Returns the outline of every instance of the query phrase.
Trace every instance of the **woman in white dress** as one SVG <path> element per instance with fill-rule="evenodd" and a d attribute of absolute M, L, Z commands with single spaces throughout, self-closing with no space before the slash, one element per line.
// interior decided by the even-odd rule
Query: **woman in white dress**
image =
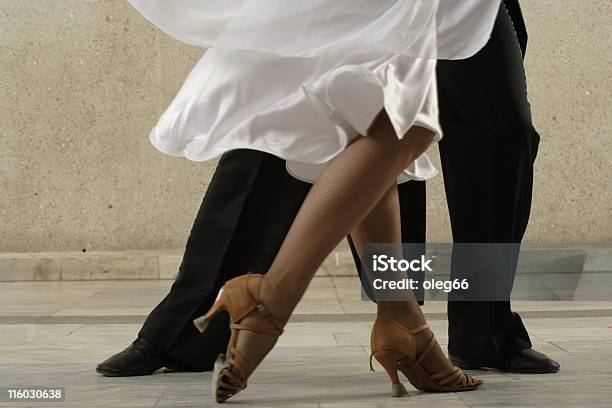
<path fill-rule="evenodd" d="M 208 160 L 228 150 L 242 148 L 258 149 L 286 159 L 289 172 L 296 177 L 314 183 L 267 274 L 248 274 L 228 281 L 210 311 L 194 323 L 201 331 L 221 309 L 230 312 L 232 334 L 226 356 L 220 356 L 215 368 L 213 391 L 218 402 L 223 402 L 245 388 L 249 376 L 275 344 L 291 314 L 323 260 L 349 232 L 358 248 L 364 243 L 397 243 L 401 241 L 397 182 L 431 178 L 437 173 L 424 153 L 431 143 L 442 138 L 438 119 L 435 69 L 438 58 L 459 59 L 471 56 L 487 43 L 500 3 L 495 0 L 236 0 L 226 1 L 186 0 L 129 0 L 145 17 L 169 34 L 184 42 L 209 48 L 151 134 L 151 142 L 163 152 L 193 160 Z M 428 326 L 416 301 L 408 295 L 404 301 L 377 303 L 378 313 L 372 332 L 372 355 L 382 364 L 391 378 L 393 396 L 406 394 L 397 374 L 399 369 L 417 389 L 428 391 L 451 392 L 476 389 L 482 382 L 454 367 L 447 359 Z"/>

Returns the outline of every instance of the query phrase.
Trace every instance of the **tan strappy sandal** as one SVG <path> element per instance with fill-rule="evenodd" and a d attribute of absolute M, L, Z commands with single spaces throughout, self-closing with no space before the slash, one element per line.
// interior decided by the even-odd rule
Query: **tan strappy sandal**
<path fill-rule="evenodd" d="M 372 361 L 373 356 L 385 368 L 392 382 L 392 396 L 397 397 L 407 395 L 407 391 L 399 380 L 398 370 L 404 374 L 413 386 L 419 390 L 431 392 L 455 392 L 475 390 L 482 384 L 482 380 L 473 377 L 454 366 L 448 369 L 432 374 L 426 371 L 422 363 L 432 350 L 437 342 L 432 332 L 429 342 L 417 358 L 416 353 L 416 340 L 415 335 L 425 331 L 431 331 L 426 324 L 412 329 L 408 329 L 398 323 L 379 316 L 374 323 L 372 331 L 371 343 L 372 353 L 370 359 L 370 367 L 373 372 Z"/>
<path fill-rule="evenodd" d="M 203 316 L 194 320 L 194 324 L 200 332 L 204 331 L 213 317 L 224 309 L 230 314 L 230 322 L 231 336 L 226 355 L 220 355 L 215 364 L 213 378 L 213 395 L 218 403 L 222 403 L 247 387 L 247 369 L 246 361 L 236 348 L 236 344 L 240 331 L 244 330 L 266 335 L 279 336 L 283 333 L 281 322 L 272 315 L 262 300 L 260 291 L 263 275 L 257 274 L 248 274 L 233 279 L 225 283 L 211 309 Z M 256 311 L 265 317 L 268 325 L 255 325 L 243 323 L 242 320 L 253 311 Z"/>

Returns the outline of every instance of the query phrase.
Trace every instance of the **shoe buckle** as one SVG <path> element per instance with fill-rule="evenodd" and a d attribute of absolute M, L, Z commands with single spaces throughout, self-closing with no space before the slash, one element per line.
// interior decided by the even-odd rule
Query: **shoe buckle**
<path fill-rule="evenodd" d="M 257 307 L 258 311 L 264 315 L 264 316 L 268 316 L 270 314 L 267 308 L 263 304 L 259 304 L 255 307 Z"/>

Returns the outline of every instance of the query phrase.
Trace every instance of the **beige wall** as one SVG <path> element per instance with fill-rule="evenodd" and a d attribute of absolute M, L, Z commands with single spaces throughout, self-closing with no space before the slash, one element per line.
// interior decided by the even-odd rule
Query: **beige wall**
<path fill-rule="evenodd" d="M 181 248 L 216 163 L 193 163 L 159 154 L 148 143 L 147 134 L 202 51 L 179 44 L 155 30 L 123 0 L 0 0 L 0 239 L 0 252 L 78 251 L 83 249 L 105 251 Z M 612 242 L 612 150 L 609 121 L 611 52 L 609 48 L 611 4 L 608 0 L 528 0 L 524 6 L 530 29 L 530 47 L 527 66 L 534 118 L 543 138 L 538 160 L 533 215 L 527 238 L 533 242 Z M 449 240 L 448 220 L 440 178 L 430 184 L 430 239 Z"/>

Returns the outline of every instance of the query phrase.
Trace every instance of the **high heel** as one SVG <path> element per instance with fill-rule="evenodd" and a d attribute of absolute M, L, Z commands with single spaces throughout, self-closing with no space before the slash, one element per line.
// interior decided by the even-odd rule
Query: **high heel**
<path fill-rule="evenodd" d="M 437 342 L 433 333 L 427 345 L 417 358 L 415 335 L 427 331 L 431 332 L 427 324 L 412 329 L 408 329 L 396 322 L 379 316 L 374 323 L 372 331 L 371 343 L 372 351 L 371 358 L 373 357 L 386 369 L 392 384 L 392 396 L 399 397 L 407 394 L 406 390 L 399 380 L 398 370 L 402 372 L 414 387 L 419 390 L 431 392 L 450 392 L 469 391 L 477 388 L 484 382 L 473 377 L 454 366 L 436 373 L 431 374 L 423 367 L 422 363 L 431 352 Z M 370 358 L 370 368 L 373 369 Z"/>
<path fill-rule="evenodd" d="M 192 321 L 200 333 L 206 329 L 212 319 L 221 311 L 227 311 L 230 316 L 230 323 L 231 335 L 226 354 L 219 355 L 214 367 L 212 388 L 214 397 L 218 403 L 222 403 L 246 388 L 249 369 L 244 358 L 236 348 L 237 341 L 240 331 L 244 330 L 265 335 L 280 336 L 283 331 L 281 322 L 268 310 L 261 297 L 261 284 L 264 277 L 258 274 L 249 274 L 238 277 L 226 282 L 210 310 L 204 315 Z M 265 318 L 267 325 L 257 325 L 244 323 L 243 319 L 254 310 Z"/>
<path fill-rule="evenodd" d="M 224 288 L 222 287 L 219 292 L 215 301 L 212 306 L 206 314 L 193 320 L 193 323 L 198 331 L 202 333 L 206 330 L 211 320 L 215 316 L 220 312 L 226 310 L 226 306 L 225 305 L 227 301 L 224 296 Z"/>
<path fill-rule="evenodd" d="M 404 385 L 400 382 L 397 370 L 397 363 L 402 357 L 402 355 L 391 351 L 381 351 L 373 353 L 370 357 L 370 370 L 374 371 L 372 364 L 372 357 L 374 357 L 385 369 L 392 383 L 392 391 L 391 393 L 392 397 L 401 397 L 407 395 L 408 393 Z"/>

